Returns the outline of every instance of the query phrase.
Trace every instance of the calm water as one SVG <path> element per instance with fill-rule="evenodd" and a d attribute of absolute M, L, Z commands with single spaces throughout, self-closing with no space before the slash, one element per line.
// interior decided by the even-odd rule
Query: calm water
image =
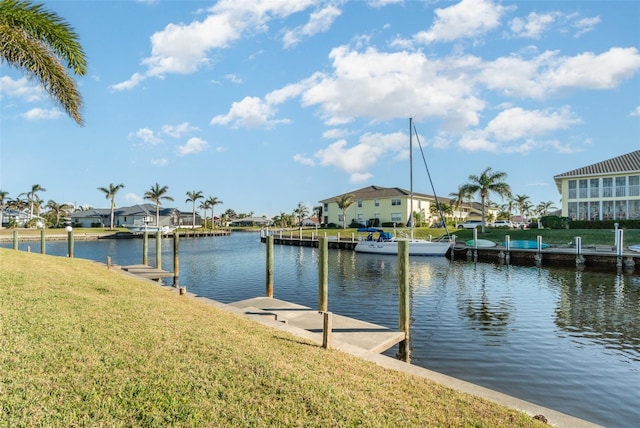
<path fill-rule="evenodd" d="M 510 266 L 420 257 L 410 259 L 412 363 L 493 389 L 609 427 L 637 426 L 640 421 L 640 277 L 569 269 Z M 236 233 L 229 237 L 186 239 L 180 240 L 180 283 L 190 291 L 225 303 L 263 295 L 265 286 L 265 248 L 255 233 Z M 329 309 L 334 312 L 394 328 L 397 324 L 397 257 L 360 254 L 332 249 L 329 253 Z M 274 297 L 313 307 L 317 307 L 317 249 L 276 245 L 274 257 Z M 110 255 L 114 263 L 123 265 L 140 263 L 142 258 L 142 240 L 101 240 L 75 243 L 75 256 L 105 262 Z M 172 270 L 172 239 L 163 241 L 163 268 Z M 67 242 L 49 242 L 47 254 L 66 255 Z M 39 242 L 21 243 L 20 250 L 40 251 Z M 155 241 L 149 240 L 149 262 L 155 265 Z M 398 349 L 393 348 L 385 354 L 393 356 Z"/>

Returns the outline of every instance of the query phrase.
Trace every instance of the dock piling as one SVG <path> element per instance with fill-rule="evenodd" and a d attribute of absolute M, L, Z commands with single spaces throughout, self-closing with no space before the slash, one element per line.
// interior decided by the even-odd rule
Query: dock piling
<path fill-rule="evenodd" d="M 328 243 L 326 238 L 319 238 L 319 267 L 318 271 L 319 275 L 319 289 L 318 310 L 325 313 L 328 309 Z"/>
<path fill-rule="evenodd" d="M 274 237 L 270 234 L 266 239 L 266 296 L 271 298 L 273 297 L 274 277 Z"/>
<path fill-rule="evenodd" d="M 399 298 L 399 328 L 404 334 L 404 339 L 399 344 L 399 350 L 398 357 L 403 361 L 410 362 L 410 348 L 409 344 L 410 320 L 410 304 L 409 281 L 409 254 L 408 241 L 403 240 L 398 242 L 398 263 L 399 269 L 398 276 Z"/>

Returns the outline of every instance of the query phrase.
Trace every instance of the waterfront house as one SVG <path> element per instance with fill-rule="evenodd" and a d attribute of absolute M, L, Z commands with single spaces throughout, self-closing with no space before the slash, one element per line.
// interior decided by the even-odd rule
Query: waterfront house
<path fill-rule="evenodd" d="M 562 200 L 562 216 L 568 217 L 575 220 L 599 220 L 640 219 L 640 149 L 626 154 L 556 175 L 554 179 Z"/>
<path fill-rule="evenodd" d="M 145 223 L 150 226 L 155 226 L 155 220 L 156 208 L 155 204 L 146 203 L 148 204 L 138 204 L 133 206 L 117 208 L 114 211 L 114 227 L 143 226 Z M 110 223 L 111 210 L 107 208 L 101 208 L 76 212 L 71 215 L 71 222 L 78 227 L 108 227 Z M 191 228 L 193 220 L 193 214 L 190 212 L 182 212 L 174 208 L 165 208 L 161 207 L 159 211 L 159 226 L 180 227 Z M 196 212 L 196 227 L 200 227 L 201 223 L 201 217 Z"/>
<path fill-rule="evenodd" d="M 234 227 L 253 227 L 257 226 L 264 227 L 273 225 L 273 221 L 265 217 L 245 217 L 243 218 L 234 220 L 229 222 L 229 226 Z"/>
<path fill-rule="evenodd" d="M 411 210 L 419 214 L 425 224 L 440 223 L 440 216 L 431 208 L 436 206 L 435 196 L 414 192 L 413 197 L 413 207 L 411 207 L 411 196 L 410 191 L 397 187 L 389 188 L 378 186 L 369 186 L 347 193 L 353 195 L 353 204 L 345 211 L 344 216 L 337 202 L 342 195 L 332 197 L 319 201 L 322 205 L 323 225 L 334 224 L 340 226 L 345 222 L 347 226 L 356 223 L 364 226 L 371 225 L 395 224 L 400 227 L 406 226 L 410 218 Z M 469 217 L 479 216 L 481 209 L 480 203 L 464 203 L 458 208 L 454 208 L 454 212 L 450 216 L 459 221 L 463 221 Z M 452 201 L 447 198 L 438 197 L 439 203 L 451 205 Z"/>

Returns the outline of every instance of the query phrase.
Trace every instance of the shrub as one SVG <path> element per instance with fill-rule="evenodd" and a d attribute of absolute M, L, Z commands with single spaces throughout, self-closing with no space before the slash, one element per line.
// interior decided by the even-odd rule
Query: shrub
<path fill-rule="evenodd" d="M 549 216 L 545 216 L 541 217 L 541 223 L 544 228 L 557 229 L 569 229 L 570 218 L 553 215 Z"/>

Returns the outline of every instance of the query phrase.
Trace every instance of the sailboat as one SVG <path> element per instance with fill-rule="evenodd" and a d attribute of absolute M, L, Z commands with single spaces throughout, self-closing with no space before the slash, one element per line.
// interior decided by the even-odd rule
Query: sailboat
<path fill-rule="evenodd" d="M 399 238 L 382 229 L 374 228 L 368 228 L 358 229 L 358 232 L 368 232 L 367 237 L 356 244 L 355 251 L 361 253 L 366 253 L 390 255 L 398 255 L 398 242 L 403 241 L 409 241 L 408 248 L 410 256 L 445 256 L 449 250 L 451 245 L 448 241 L 432 241 L 421 239 L 415 239 L 413 235 L 414 230 L 413 199 L 413 123 L 411 117 L 409 123 L 410 166 L 410 226 L 411 230 L 409 238 Z"/>

